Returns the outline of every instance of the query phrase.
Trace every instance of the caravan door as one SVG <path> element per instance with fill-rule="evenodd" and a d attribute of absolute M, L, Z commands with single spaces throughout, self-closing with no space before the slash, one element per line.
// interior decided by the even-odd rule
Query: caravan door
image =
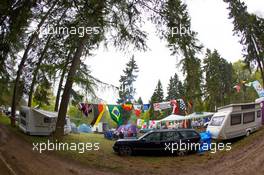
<path fill-rule="evenodd" d="M 212 117 L 206 130 L 210 132 L 213 139 L 219 139 L 220 133 L 221 133 L 224 126 L 224 122 L 226 118 L 227 115 L 229 114 L 225 113 L 224 113 L 220 112 L 222 113 L 217 113 Z"/>

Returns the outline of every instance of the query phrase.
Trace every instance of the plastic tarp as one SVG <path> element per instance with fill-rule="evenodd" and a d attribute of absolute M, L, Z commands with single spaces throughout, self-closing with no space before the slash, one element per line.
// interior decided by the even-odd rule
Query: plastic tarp
<path fill-rule="evenodd" d="M 208 131 L 204 132 L 201 132 L 200 135 L 201 139 L 200 142 L 201 144 L 199 152 L 202 152 L 209 151 L 211 146 L 211 133 Z"/>
<path fill-rule="evenodd" d="M 91 126 L 85 124 L 81 124 L 80 126 L 79 124 L 78 131 L 80 132 L 87 133 L 91 133 L 92 131 L 92 130 Z"/>

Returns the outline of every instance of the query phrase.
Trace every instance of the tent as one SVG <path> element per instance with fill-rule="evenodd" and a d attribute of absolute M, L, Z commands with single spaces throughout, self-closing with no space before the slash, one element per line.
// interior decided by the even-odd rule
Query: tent
<path fill-rule="evenodd" d="M 74 133 L 79 133 L 78 130 L 78 129 L 75 124 L 76 123 L 71 122 L 71 132 Z"/>
<path fill-rule="evenodd" d="M 89 126 L 85 124 L 81 124 L 80 126 L 79 124 L 78 130 L 79 132 L 90 133 L 92 132 L 92 130 L 91 126 Z"/>

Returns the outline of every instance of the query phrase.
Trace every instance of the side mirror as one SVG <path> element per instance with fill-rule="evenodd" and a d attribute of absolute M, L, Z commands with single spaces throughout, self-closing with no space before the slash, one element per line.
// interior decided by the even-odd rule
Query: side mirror
<path fill-rule="evenodd" d="M 142 142 L 146 142 L 146 138 L 142 138 L 141 140 Z"/>

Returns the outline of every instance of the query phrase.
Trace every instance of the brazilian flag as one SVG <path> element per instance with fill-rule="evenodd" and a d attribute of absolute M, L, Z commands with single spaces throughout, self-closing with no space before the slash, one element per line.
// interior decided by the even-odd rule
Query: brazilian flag
<path fill-rule="evenodd" d="M 122 108 L 120 105 L 108 105 L 109 112 L 112 119 L 113 120 L 117 123 L 118 126 L 122 125 L 122 120 L 121 116 Z"/>

